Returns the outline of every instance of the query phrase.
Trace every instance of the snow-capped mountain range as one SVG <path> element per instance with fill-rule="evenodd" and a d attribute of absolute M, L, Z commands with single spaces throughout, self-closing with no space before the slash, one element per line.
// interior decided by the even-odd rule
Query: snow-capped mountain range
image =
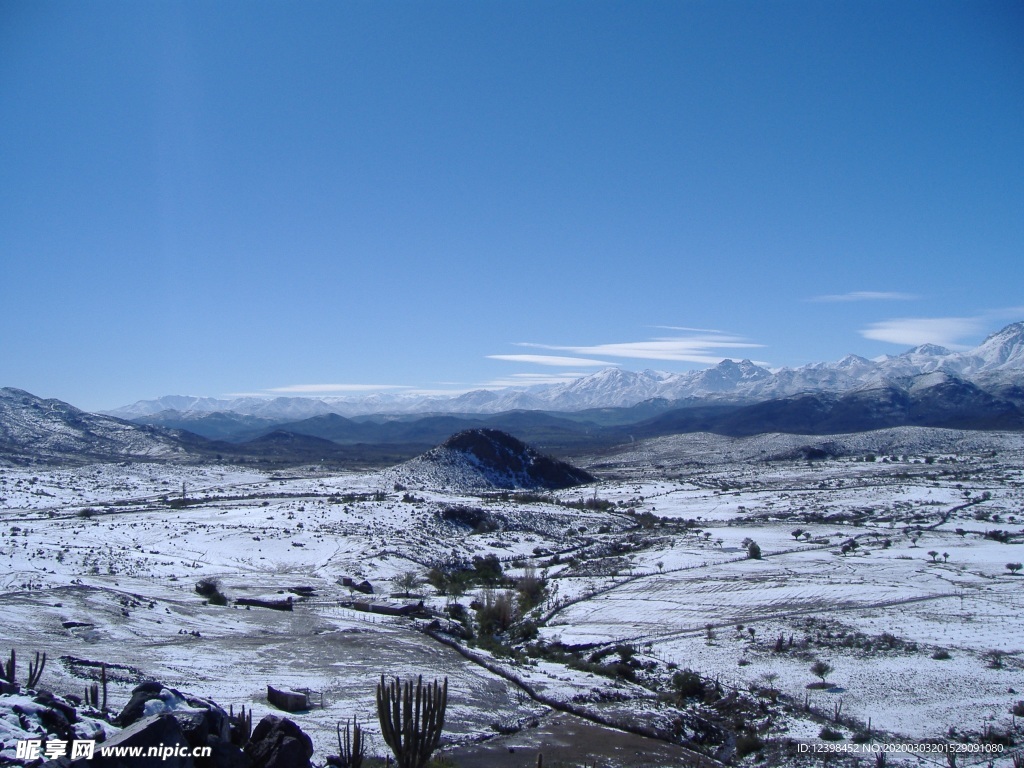
<path fill-rule="evenodd" d="M 676 373 L 648 370 L 636 372 L 611 367 L 567 383 L 495 390 L 476 390 L 452 397 L 403 393 L 376 393 L 365 396 L 299 397 L 242 397 L 233 399 L 175 396 L 140 401 L 105 413 L 124 419 L 146 421 L 158 413 L 173 412 L 200 419 L 204 414 L 229 413 L 278 421 L 303 419 L 333 413 L 349 417 L 377 414 L 413 414 L 438 413 L 490 414 L 516 410 L 579 411 L 594 408 L 628 407 L 653 399 L 680 402 L 703 400 L 730 402 L 757 402 L 812 392 L 843 393 L 866 387 L 872 388 L 935 372 L 976 383 L 989 391 L 1020 387 L 1024 376 L 1024 321 L 1010 324 L 967 352 L 957 352 L 932 344 L 921 345 L 898 355 L 868 359 L 851 354 L 836 362 L 770 370 L 748 361 L 726 360 L 705 370 Z"/>

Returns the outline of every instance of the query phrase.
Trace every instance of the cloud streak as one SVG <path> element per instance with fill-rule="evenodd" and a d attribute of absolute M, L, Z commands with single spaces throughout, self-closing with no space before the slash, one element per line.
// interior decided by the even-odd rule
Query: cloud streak
<path fill-rule="evenodd" d="M 588 374 L 580 372 L 563 372 L 558 374 L 538 373 L 518 373 L 492 380 L 481 386 L 485 388 L 524 387 L 545 384 L 567 383 L 582 378 Z"/>
<path fill-rule="evenodd" d="M 837 303 L 867 301 L 911 301 L 919 299 L 919 295 L 901 292 L 856 291 L 843 294 L 824 295 L 811 298 L 807 301 L 823 303 Z"/>
<path fill-rule="evenodd" d="M 714 365 L 727 358 L 721 351 L 762 348 L 763 345 L 750 342 L 744 338 L 724 333 L 706 333 L 698 335 L 655 338 L 642 341 L 575 346 L 569 345 L 554 345 L 525 342 L 519 342 L 516 346 L 561 352 L 569 352 L 577 355 L 631 359 L 696 363 Z"/>
<path fill-rule="evenodd" d="M 387 390 L 408 389 L 409 387 L 405 385 L 381 384 L 297 384 L 280 387 L 269 388 L 267 392 L 277 393 L 310 394 L 336 392 L 357 392 Z"/>
<path fill-rule="evenodd" d="M 548 355 L 514 354 L 502 355 L 487 355 L 489 359 L 563 367 L 575 365 L 588 366 L 609 366 L 614 364 L 608 361 L 586 358 Z"/>
<path fill-rule="evenodd" d="M 650 326 L 650 327 L 663 330 L 679 331 L 712 334 L 724 334 L 725 332 L 715 329 L 709 329 L 681 326 L 658 325 Z"/>
<path fill-rule="evenodd" d="M 860 330 L 861 335 L 869 339 L 907 346 L 915 346 L 928 343 L 935 344 L 951 348 L 964 348 L 959 342 L 963 338 L 977 335 L 983 331 L 984 326 L 980 319 L 967 317 L 948 317 L 944 318 L 897 318 L 870 324 L 867 328 Z"/>

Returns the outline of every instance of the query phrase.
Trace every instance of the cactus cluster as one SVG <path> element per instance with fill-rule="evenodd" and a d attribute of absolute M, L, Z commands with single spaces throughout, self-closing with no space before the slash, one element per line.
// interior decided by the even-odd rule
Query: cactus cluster
<path fill-rule="evenodd" d="M 252 733 L 252 713 L 251 709 L 247 710 L 243 704 L 239 712 L 236 716 L 232 704 L 229 709 L 230 739 L 232 744 L 243 748 L 249 741 Z"/>
<path fill-rule="evenodd" d="M 34 661 L 29 663 L 28 677 L 26 683 L 26 688 L 34 690 L 40 680 L 47 658 L 45 651 L 41 656 L 38 650 L 35 654 Z M 1 677 L 12 685 L 17 683 L 16 676 L 16 653 L 12 647 L 10 654 L 9 660 L 4 663 Z"/>
<path fill-rule="evenodd" d="M 101 664 L 101 684 L 93 683 L 85 689 L 85 703 L 89 706 L 106 711 L 107 707 L 107 693 L 108 689 L 106 664 Z M 102 687 L 102 700 L 100 696 L 100 684 Z"/>
<path fill-rule="evenodd" d="M 399 768 L 425 768 L 438 743 L 443 726 L 447 702 L 448 682 L 446 677 L 442 687 L 435 679 L 429 686 L 424 686 L 420 675 L 415 685 L 409 679 L 403 684 L 399 677 L 387 684 L 382 674 L 376 696 L 377 710 L 383 738 L 394 754 Z"/>
<path fill-rule="evenodd" d="M 342 768 L 362 768 L 365 752 L 365 741 L 362 728 L 354 717 L 351 722 L 346 719 L 344 732 L 339 722 L 336 726 L 339 750 L 339 758 L 337 763 Z"/>

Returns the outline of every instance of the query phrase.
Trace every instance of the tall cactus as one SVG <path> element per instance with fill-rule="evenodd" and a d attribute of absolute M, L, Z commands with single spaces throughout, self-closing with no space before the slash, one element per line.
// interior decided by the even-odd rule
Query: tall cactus
<path fill-rule="evenodd" d="M 361 768 L 364 761 L 365 745 L 362 728 L 354 717 L 351 722 L 346 719 L 344 732 L 340 723 L 336 724 L 339 748 L 340 765 L 344 768 Z"/>
<path fill-rule="evenodd" d="M 108 691 L 107 674 L 107 667 L 104 662 L 101 666 L 101 684 L 93 683 L 85 689 L 85 704 L 105 712 L 107 709 L 107 695 Z M 99 695 L 102 686 L 102 701 Z"/>
<path fill-rule="evenodd" d="M 40 654 L 37 650 L 35 654 L 35 661 L 29 663 L 29 673 L 26 687 L 30 689 L 35 689 L 38 684 L 47 660 L 47 656 L 45 651 L 40 658 Z"/>
<path fill-rule="evenodd" d="M 438 743 L 443 726 L 447 702 L 448 680 L 444 679 L 443 687 L 435 680 L 426 688 L 420 675 L 414 688 L 410 680 L 403 684 L 399 677 L 386 684 L 383 674 L 378 685 L 376 699 L 378 716 L 384 740 L 394 753 L 398 768 L 425 768 Z"/>
<path fill-rule="evenodd" d="M 231 743 L 237 746 L 242 747 L 249 743 L 252 731 L 252 710 L 247 710 L 243 704 L 239 714 L 235 715 L 232 704 L 229 709 L 229 719 L 230 739 Z"/>
<path fill-rule="evenodd" d="M 35 654 L 35 660 L 29 662 L 29 670 L 26 687 L 30 689 L 34 689 L 41 677 L 47 659 L 45 651 L 42 655 L 37 651 Z M 2 671 L 0 671 L 0 678 L 12 684 L 16 684 L 16 653 L 12 647 L 9 660 L 3 664 Z"/>

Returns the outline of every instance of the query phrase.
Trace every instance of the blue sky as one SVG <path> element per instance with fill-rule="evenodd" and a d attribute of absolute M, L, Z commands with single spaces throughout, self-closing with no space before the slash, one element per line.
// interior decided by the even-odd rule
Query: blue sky
<path fill-rule="evenodd" d="M 607 365 L 682 371 L 731 357 L 792 366 L 854 353 L 872 356 L 926 342 L 968 346 L 1024 314 L 1024 11 L 1017 2 L 407 2 L 1 2 L 0 19 L 0 383 L 98 410 L 164 394 L 329 393 L 369 387 L 457 390 L 589 373 Z"/>

